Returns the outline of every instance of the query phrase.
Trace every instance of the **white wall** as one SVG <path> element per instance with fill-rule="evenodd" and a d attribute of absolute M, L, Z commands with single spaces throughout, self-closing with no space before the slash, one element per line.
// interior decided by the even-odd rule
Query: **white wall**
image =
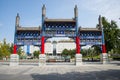
<path fill-rule="evenodd" d="M 30 51 L 28 52 L 33 53 L 35 51 L 36 51 L 40 50 L 40 48 L 36 46 L 30 45 Z M 26 53 L 27 53 L 27 45 L 23 45 L 25 46 L 21 46 L 22 50 Z"/>
<path fill-rule="evenodd" d="M 63 53 L 61 52 L 65 49 L 69 49 L 67 50 L 71 49 L 75 49 L 76 47 L 76 46 L 75 42 L 72 41 L 68 42 L 70 41 L 66 42 L 62 41 L 64 42 L 57 42 L 56 47 L 56 53 L 58 54 Z M 45 45 L 45 53 L 49 54 L 53 53 L 53 46 L 52 42 L 46 42 Z M 36 46 L 30 45 L 30 53 L 33 53 L 35 51 L 40 50 L 40 48 Z M 21 48 L 25 51 L 23 52 L 27 53 L 27 45 L 26 45 L 22 47 Z"/>
<path fill-rule="evenodd" d="M 49 53 L 47 54 L 53 53 L 53 47 L 52 43 L 48 42 L 48 44 L 46 41 L 45 46 L 45 53 Z"/>
<path fill-rule="evenodd" d="M 69 49 L 75 49 L 76 47 L 75 43 L 73 42 L 65 42 L 67 43 L 63 42 L 65 43 L 58 43 L 56 46 L 57 53 L 63 53 L 61 52 L 65 49 L 71 50 Z"/>

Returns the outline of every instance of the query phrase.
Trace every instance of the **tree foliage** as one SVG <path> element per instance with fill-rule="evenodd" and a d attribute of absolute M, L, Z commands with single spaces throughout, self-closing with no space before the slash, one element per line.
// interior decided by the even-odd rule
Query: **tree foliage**
<path fill-rule="evenodd" d="M 81 53 L 83 56 L 83 58 L 96 58 L 94 59 L 100 58 L 101 50 L 100 46 L 94 45 L 92 46 L 91 47 L 87 49 L 86 47 L 86 49 L 82 49 L 81 52 Z"/>
<path fill-rule="evenodd" d="M 69 51 L 66 49 L 65 49 L 62 51 L 62 55 L 69 55 Z"/>
<path fill-rule="evenodd" d="M 75 49 L 71 50 L 65 49 L 62 51 L 62 55 L 65 56 L 70 56 L 72 58 L 76 57 L 75 56 L 76 50 Z"/>
<path fill-rule="evenodd" d="M 34 58 L 39 58 L 40 51 L 38 50 L 39 51 L 34 51 L 33 54 L 34 54 Z"/>
<path fill-rule="evenodd" d="M 0 46 L 0 57 L 9 57 L 11 53 L 10 47 L 11 48 L 10 44 L 6 43 L 6 39 L 4 39 Z"/>
<path fill-rule="evenodd" d="M 18 48 L 17 53 L 19 56 L 22 56 L 23 51 L 22 48 Z"/>
<path fill-rule="evenodd" d="M 4 40 L 0 43 L 0 58 L 9 58 L 11 56 L 9 55 L 13 53 L 13 43 L 11 43 L 11 44 L 6 42 L 6 39 L 2 39 Z M 23 52 L 24 51 L 20 48 L 17 49 L 17 54 L 21 57 Z"/>
<path fill-rule="evenodd" d="M 108 22 L 105 18 L 106 17 L 102 17 L 103 28 L 104 28 L 105 41 L 107 52 L 111 51 L 112 49 L 113 51 L 113 52 L 118 54 L 119 53 L 120 55 L 120 30 L 117 25 L 115 21 Z"/>

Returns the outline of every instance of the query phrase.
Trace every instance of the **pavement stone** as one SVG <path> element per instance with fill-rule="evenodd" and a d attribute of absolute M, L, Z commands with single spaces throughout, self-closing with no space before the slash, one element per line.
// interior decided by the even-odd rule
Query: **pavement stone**
<path fill-rule="evenodd" d="M 65 65 L 66 66 L 62 65 L 63 66 L 57 65 L 52 65 L 39 67 L 37 66 L 18 66 L 14 67 L 5 65 L 4 66 L 0 66 L 0 80 L 120 80 L 120 66 L 118 65 L 87 65 L 77 66 L 67 65 L 69 66 Z"/>

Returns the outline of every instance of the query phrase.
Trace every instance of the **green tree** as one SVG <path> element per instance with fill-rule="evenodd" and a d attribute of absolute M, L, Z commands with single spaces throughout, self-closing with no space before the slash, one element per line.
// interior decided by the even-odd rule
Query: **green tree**
<path fill-rule="evenodd" d="M 39 51 L 34 51 L 33 54 L 34 54 L 34 58 L 39 58 L 40 51 L 38 50 Z"/>
<path fill-rule="evenodd" d="M 101 52 L 102 54 L 101 49 L 99 46 L 94 45 L 94 46 L 91 47 L 94 48 L 94 52 L 95 52 L 94 56 L 99 56 L 100 54 Z"/>
<path fill-rule="evenodd" d="M 19 56 L 22 56 L 23 51 L 22 48 L 18 48 L 17 53 Z"/>
<path fill-rule="evenodd" d="M 71 50 L 65 49 L 62 51 L 62 55 L 66 57 L 69 56 L 72 58 L 74 58 L 76 53 L 76 50 L 74 49 Z"/>
<path fill-rule="evenodd" d="M 88 50 L 86 49 L 82 49 L 81 52 L 82 56 L 84 57 L 88 57 Z"/>
<path fill-rule="evenodd" d="M 11 44 L 9 49 L 10 53 L 13 53 L 13 43 Z"/>
<path fill-rule="evenodd" d="M 66 49 L 65 48 L 62 52 L 62 55 L 67 56 L 69 53 L 70 52 Z"/>
<path fill-rule="evenodd" d="M 81 52 L 82 56 L 83 54 L 83 58 L 87 58 L 90 59 L 90 57 L 93 61 L 93 58 L 99 58 L 100 56 L 100 48 L 96 46 L 91 46 L 93 47 L 86 49 L 82 49 Z"/>
<path fill-rule="evenodd" d="M 10 44 L 7 44 L 6 39 L 4 39 L 2 45 L 1 43 L 0 52 L 0 56 L 2 57 L 6 57 L 6 58 L 10 56 L 10 50 L 9 52 L 10 48 Z"/>
<path fill-rule="evenodd" d="M 0 59 L 1 59 L 3 55 L 1 49 L 0 47 L 0 49 Z"/>
<path fill-rule="evenodd" d="M 71 58 L 74 58 L 76 53 L 76 51 L 77 50 L 74 49 L 70 50 L 70 54 Z"/>
<path fill-rule="evenodd" d="M 105 18 L 106 17 L 102 17 L 102 21 L 104 29 L 105 38 L 106 48 L 107 48 L 107 52 L 112 50 L 113 48 L 113 52 L 118 54 L 119 53 L 120 55 L 120 30 L 117 25 L 115 21 L 108 22 Z"/>

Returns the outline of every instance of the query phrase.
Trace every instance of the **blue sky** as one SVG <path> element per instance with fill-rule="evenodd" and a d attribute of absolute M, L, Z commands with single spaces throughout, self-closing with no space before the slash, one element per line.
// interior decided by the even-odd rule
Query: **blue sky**
<path fill-rule="evenodd" d="M 120 13 L 120 0 L 0 0 L 0 41 L 2 41 L 4 37 L 5 38 L 6 38 L 8 42 L 13 42 L 14 37 L 15 21 L 16 14 L 19 13 L 20 15 L 20 25 L 23 26 L 27 27 L 31 26 L 32 27 L 41 25 L 41 9 L 43 4 L 47 5 L 46 6 L 47 12 L 46 14 L 48 18 L 73 18 L 74 16 L 74 6 L 76 5 L 78 6 L 79 14 L 79 26 L 86 27 L 95 27 L 98 22 L 98 15 L 101 14 L 101 15 L 106 17 L 109 21 L 111 20 L 115 20 L 119 26 L 120 29 L 120 19 L 119 21 Z"/>

